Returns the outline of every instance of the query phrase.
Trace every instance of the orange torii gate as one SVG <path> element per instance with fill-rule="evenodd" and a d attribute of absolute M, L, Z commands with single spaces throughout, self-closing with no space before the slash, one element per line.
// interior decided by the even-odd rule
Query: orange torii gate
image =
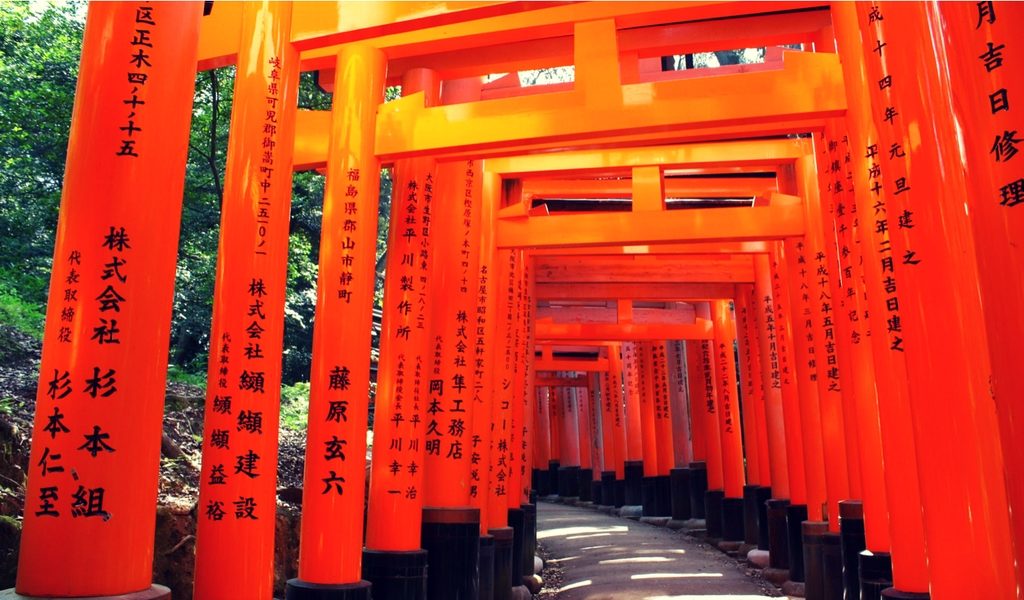
<path fill-rule="evenodd" d="M 548 464 L 614 471 L 615 504 L 640 504 L 652 481 L 689 458 L 691 515 L 703 506 L 708 533 L 750 543 L 768 547 L 768 576 L 805 584 L 808 598 L 1016 597 L 1020 587 L 1024 484 L 1018 462 L 1015 351 L 1023 336 L 1017 206 L 1024 201 L 1012 100 L 1022 90 L 1014 26 L 1024 10 L 1012 3 L 580 2 L 365 3 L 235 2 L 196 3 L 98 2 L 89 9 L 56 246 L 16 591 L 26 596 L 167 598 L 167 589 L 152 585 L 152 516 L 188 109 L 195 70 L 238 65 L 219 253 L 197 541 L 196 598 L 272 598 L 274 477 L 288 180 L 294 169 L 323 169 L 326 178 L 299 577 L 289 582 L 287 598 L 368 598 L 454 598 L 509 598 L 531 570 L 530 480 L 538 402 L 532 386 L 584 388 L 548 414 Z M 377 175 L 382 165 L 396 172 L 373 460 L 364 551 L 362 489 Z M 766 63 L 746 70 L 661 72 L 660 57 L 680 53 L 766 46 Z M 535 353 L 535 343 L 602 344 L 607 378 L 534 376 L 576 361 Z M 537 301 L 615 301 L 613 322 L 556 322 L 537 311 Z M 521 87 L 510 76 L 485 87 L 482 75 L 573 65 L 572 85 Z M 296 110 L 297 74 L 310 71 L 336 96 L 331 111 Z M 642 302 L 697 302 L 701 317 L 691 322 L 644 321 Z M 688 380 L 689 448 L 665 418 L 676 414 L 664 386 Z M 464 315 L 434 305 L 435 290 L 455 276 Z M 402 82 L 403 97 L 383 104 L 383 86 Z M 668 350 L 663 367 L 657 344 L 686 339 L 699 342 Z M 426 470 L 452 481 L 452 489 L 431 488 Z M 466 551 L 442 558 L 446 535 Z M 734 410 L 753 427 L 737 432 Z"/>

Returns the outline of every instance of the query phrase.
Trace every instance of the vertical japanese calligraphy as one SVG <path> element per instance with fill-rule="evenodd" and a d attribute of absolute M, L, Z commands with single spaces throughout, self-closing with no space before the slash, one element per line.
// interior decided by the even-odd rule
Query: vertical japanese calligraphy
<path fill-rule="evenodd" d="M 281 366 L 283 333 L 294 130 L 294 107 L 298 86 L 298 55 L 288 40 L 292 6 L 283 3 L 270 6 L 248 4 L 244 7 L 242 30 L 262 41 L 239 54 L 239 74 L 236 78 L 222 210 L 209 365 L 197 534 L 195 593 L 200 596 L 222 597 L 239 594 L 255 599 L 273 596 L 272 570 L 276 511 L 276 476 Z M 230 551 L 240 544 L 249 552 Z"/>
<path fill-rule="evenodd" d="M 41 597 L 116 595 L 150 588 L 152 578 L 154 524 L 169 331 L 189 123 L 201 6 L 187 3 L 122 2 L 89 6 L 55 246 L 27 478 L 17 584 L 17 593 Z"/>

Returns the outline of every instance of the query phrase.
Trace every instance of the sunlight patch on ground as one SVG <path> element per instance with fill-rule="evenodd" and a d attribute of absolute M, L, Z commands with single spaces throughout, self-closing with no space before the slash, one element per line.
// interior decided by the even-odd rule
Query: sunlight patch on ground
<path fill-rule="evenodd" d="M 590 526 L 579 526 L 575 527 L 569 527 L 554 529 L 543 531 L 538 531 L 537 538 L 540 540 L 556 537 L 600 533 L 625 533 L 630 529 L 626 526 L 594 527 Z"/>
<path fill-rule="evenodd" d="M 581 551 L 593 550 L 600 549 L 609 548 L 613 546 L 611 545 L 599 545 L 597 546 L 590 546 L 581 548 Z"/>
<path fill-rule="evenodd" d="M 726 594 L 704 595 L 697 595 L 688 594 L 684 595 L 667 595 L 647 596 L 643 600 L 764 600 L 765 596 L 745 594 Z"/>
<path fill-rule="evenodd" d="M 716 578 L 723 577 L 723 573 L 644 573 L 642 574 L 635 574 L 631 576 L 631 580 L 665 579 L 678 578 Z"/>
<path fill-rule="evenodd" d="M 602 560 L 598 564 L 616 564 L 639 563 L 669 562 L 677 559 L 660 556 L 639 556 L 635 557 Z"/>
<path fill-rule="evenodd" d="M 563 586 L 557 592 L 560 593 L 570 590 L 585 587 L 590 585 L 593 583 L 590 579 L 578 582 L 577 582 Z"/>

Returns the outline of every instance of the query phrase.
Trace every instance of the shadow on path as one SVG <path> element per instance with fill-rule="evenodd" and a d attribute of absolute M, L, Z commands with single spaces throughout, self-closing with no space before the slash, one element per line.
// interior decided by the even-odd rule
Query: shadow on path
<path fill-rule="evenodd" d="M 538 540 L 550 555 L 549 561 L 560 567 L 562 583 L 556 597 L 560 600 L 753 600 L 779 595 L 771 585 L 746 574 L 747 569 L 733 559 L 683 534 L 669 529 L 612 516 L 590 509 L 540 502 L 538 506 Z"/>

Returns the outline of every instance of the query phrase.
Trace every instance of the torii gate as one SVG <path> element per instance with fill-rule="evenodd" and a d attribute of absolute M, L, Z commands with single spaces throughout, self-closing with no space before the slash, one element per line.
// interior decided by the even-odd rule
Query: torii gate
<path fill-rule="evenodd" d="M 237 64 L 210 361 L 197 542 L 196 597 L 272 597 L 274 472 L 290 174 L 295 169 L 322 169 L 327 173 L 299 576 L 288 583 L 288 598 L 367 598 L 371 581 L 376 598 L 471 597 L 480 588 L 507 599 L 528 567 L 535 339 L 664 340 L 699 332 L 639 326 L 533 326 L 538 294 L 573 300 L 573 288 L 538 288 L 538 259 L 610 270 L 623 263 L 685 265 L 691 253 L 748 262 L 753 281 L 668 280 L 645 292 L 594 276 L 576 297 L 619 301 L 617 316 L 635 299 L 715 300 L 713 336 L 728 330 L 728 297 L 738 308 L 742 383 L 762 382 L 765 423 L 745 451 L 767 449 L 756 470 L 773 495 L 763 516 L 772 564 L 793 581 L 806 580 L 808 597 L 861 588 L 866 597 L 1014 597 L 1024 545 L 1024 479 L 1019 472 L 1020 379 L 1013 359 L 1022 334 L 1018 203 L 1024 202 L 1011 101 L 1022 89 L 1014 31 L 1024 9 L 1012 3 L 870 3 L 582 2 L 359 3 L 220 3 L 183 3 L 95 3 L 89 10 L 48 310 L 17 589 L 27 596 L 166 598 L 151 576 L 158 442 L 188 115 L 195 69 Z M 381 164 L 394 168 L 398 202 L 393 203 L 373 465 L 364 551 L 361 457 L 367 406 L 377 178 Z M 671 53 L 801 43 L 805 51 L 772 52 L 770 64 L 719 72 L 662 72 L 655 64 Z M 619 178 L 609 197 L 631 196 L 630 212 L 554 214 L 533 205 L 544 190 L 538 174 L 603 193 L 602 179 Z M 753 197 L 752 205 L 671 210 L 666 195 L 685 191 L 665 171 L 735 176 L 712 197 Z M 483 75 L 573 64 L 574 83 L 545 89 L 481 83 Z M 296 111 L 299 72 L 315 71 L 336 96 L 331 112 Z M 652 389 L 645 364 L 659 358 L 646 345 L 628 350 L 638 389 Z M 712 382 L 733 380 L 702 353 L 691 357 Z M 453 293 L 454 313 L 431 304 L 431 287 Z M 748 180 L 754 166 L 776 173 L 766 190 Z M 382 105 L 383 85 L 402 82 L 403 97 Z M 444 491 L 423 476 L 426 470 L 443 475 Z M 857 555 L 859 521 L 870 553 Z M 836 542 L 848 549 L 837 575 Z M 463 239 L 454 251 L 437 239 Z"/>

